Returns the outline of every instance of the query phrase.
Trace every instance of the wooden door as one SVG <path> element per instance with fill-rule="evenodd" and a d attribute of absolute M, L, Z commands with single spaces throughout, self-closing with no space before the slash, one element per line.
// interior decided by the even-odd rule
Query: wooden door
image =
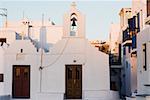
<path fill-rule="evenodd" d="M 30 66 L 26 65 L 14 65 L 13 68 L 13 80 L 12 84 L 13 82 L 12 87 L 12 97 L 15 98 L 30 98 Z"/>
<path fill-rule="evenodd" d="M 82 97 L 82 66 L 80 65 L 67 65 L 66 68 L 66 98 L 69 99 L 81 99 Z"/>

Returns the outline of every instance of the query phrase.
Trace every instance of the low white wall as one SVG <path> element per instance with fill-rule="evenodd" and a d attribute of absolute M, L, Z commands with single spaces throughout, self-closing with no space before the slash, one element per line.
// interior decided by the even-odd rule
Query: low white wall
<path fill-rule="evenodd" d="M 64 100 L 64 93 L 37 93 L 37 95 L 36 98 L 37 96 L 36 100 Z"/>
<path fill-rule="evenodd" d="M 136 100 L 136 98 L 128 97 L 126 97 L 126 100 Z"/>
<path fill-rule="evenodd" d="M 0 74 L 4 74 L 4 69 L 3 71 L 4 67 L 3 69 L 4 65 L 4 52 L 2 47 L 0 47 Z M 0 95 L 4 95 L 4 82 L 0 82 Z M 5 82 L 5 79 L 4 80 Z"/>
<path fill-rule="evenodd" d="M 91 91 L 89 90 L 85 90 L 83 93 L 83 99 L 86 100 L 119 100 L 119 96 L 118 92 L 114 91 L 106 90 L 95 90 Z"/>
<path fill-rule="evenodd" d="M 136 100 L 150 100 L 150 96 L 144 97 L 138 97 L 140 96 L 136 97 Z"/>
<path fill-rule="evenodd" d="M 150 27 L 146 28 L 143 30 L 138 34 L 137 35 L 137 75 L 138 73 L 137 77 L 138 75 L 137 79 L 138 83 L 137 86 L 138 94 L 149 94 L 150 92 L 148 88 L 143 85 L 146 84 L 150 84 L 150 76 L 149 78 L 150 74 L 150 68 L 149 63 L 150 65 L 149 59 L 150 55 L 149 57 L 150 53 L 149 54 L 150 50 L 150 42 L 149 44 L 150 37 L 150 33 L 149 35 L 150 31 Z M 144 44 L 146 43 L 147 48 L 146 52 L 147 50 L 147 71 L 144 71 L 143 67 L 144 63 L 143 56 L 144 58 L 143 53 L 142 45 Z"/>

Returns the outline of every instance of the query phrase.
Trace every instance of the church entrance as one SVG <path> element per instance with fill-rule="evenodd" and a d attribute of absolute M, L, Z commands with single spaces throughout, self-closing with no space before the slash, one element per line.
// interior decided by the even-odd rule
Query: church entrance
<path fill-rule="evenodd" d="M 15 98 L 30 98 L 30 65 L 13 65 L 13 74 L 12 89 L 12 97 Z"/>
<path fill-rule="evenodd" d="M 66 65 L 66 99 L 81 99 L 82 97 L 82 65 Z"/>

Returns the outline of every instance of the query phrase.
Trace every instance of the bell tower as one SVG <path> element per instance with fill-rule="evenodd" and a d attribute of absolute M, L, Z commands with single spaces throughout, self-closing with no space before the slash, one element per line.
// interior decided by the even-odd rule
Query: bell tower
<path fill-rule="evenodd" d="M 76 37 L 85 38 L 85 17 L 82 13 L 77 10 L 75 2 L 74 1 L 71 5 L 70 11 L 69 12 L 64 14 L 63 29 L 63 37 Z"/>

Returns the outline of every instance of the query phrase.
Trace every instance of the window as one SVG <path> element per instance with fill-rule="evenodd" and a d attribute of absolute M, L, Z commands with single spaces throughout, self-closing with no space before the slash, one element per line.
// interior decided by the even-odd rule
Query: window
<path fill-rule="evenodd" d="M 133 35 L 132 38 L 132 49 L 135 49 L 137 44 L 137 35 Z"/>
<path fill-rule="evenodd" d="M 146 49 L 146 43 L 142 45 L 144 46 L 142 47 L 143 49 L 143 68 L 146 72 L 147 68 L 147 62 Z"/>
<path fill-rule="evenodd" d="M 147 17 L 150 16 L 150 0 L 147 0 Z"/>
<path fill-rule="evenodd" d="M 0 82 L 4 82 L 4 77 L 3 79 L 4 75 L 2 74 L 0 74 Z"/>
<path fill-rule="evenodd" d="M 0 38 L 1 46 L 5 43 L 6 43 L 6 38 Z"/>
<path fill-rule="evenodd" d="M 135 31 L 136 25 L 136 16 L 133 16 L 133 18 L 128 19 L 129 32 L 134 31 Z"/>
<path fill-rule="evenodd" d="M 21 40 L 22 38 L 22 36 L 18 33 L 16 33 L 16 40 Z"/>
<path fill-rule="evenodd" d="M 140 32 L 140 13 L 138 13 L 137 16 L 137 27 L 136 25 L 137 29 L 137 32 Z"/>
<path fill-rule="evenodd" d="M 123 47 L 123 55 L 126 55 L 126 47 Z"/>
<path fill-rule="evenodd" d="M 20 49 L 20 52 L 23 53 L 23 49 Z"/>

